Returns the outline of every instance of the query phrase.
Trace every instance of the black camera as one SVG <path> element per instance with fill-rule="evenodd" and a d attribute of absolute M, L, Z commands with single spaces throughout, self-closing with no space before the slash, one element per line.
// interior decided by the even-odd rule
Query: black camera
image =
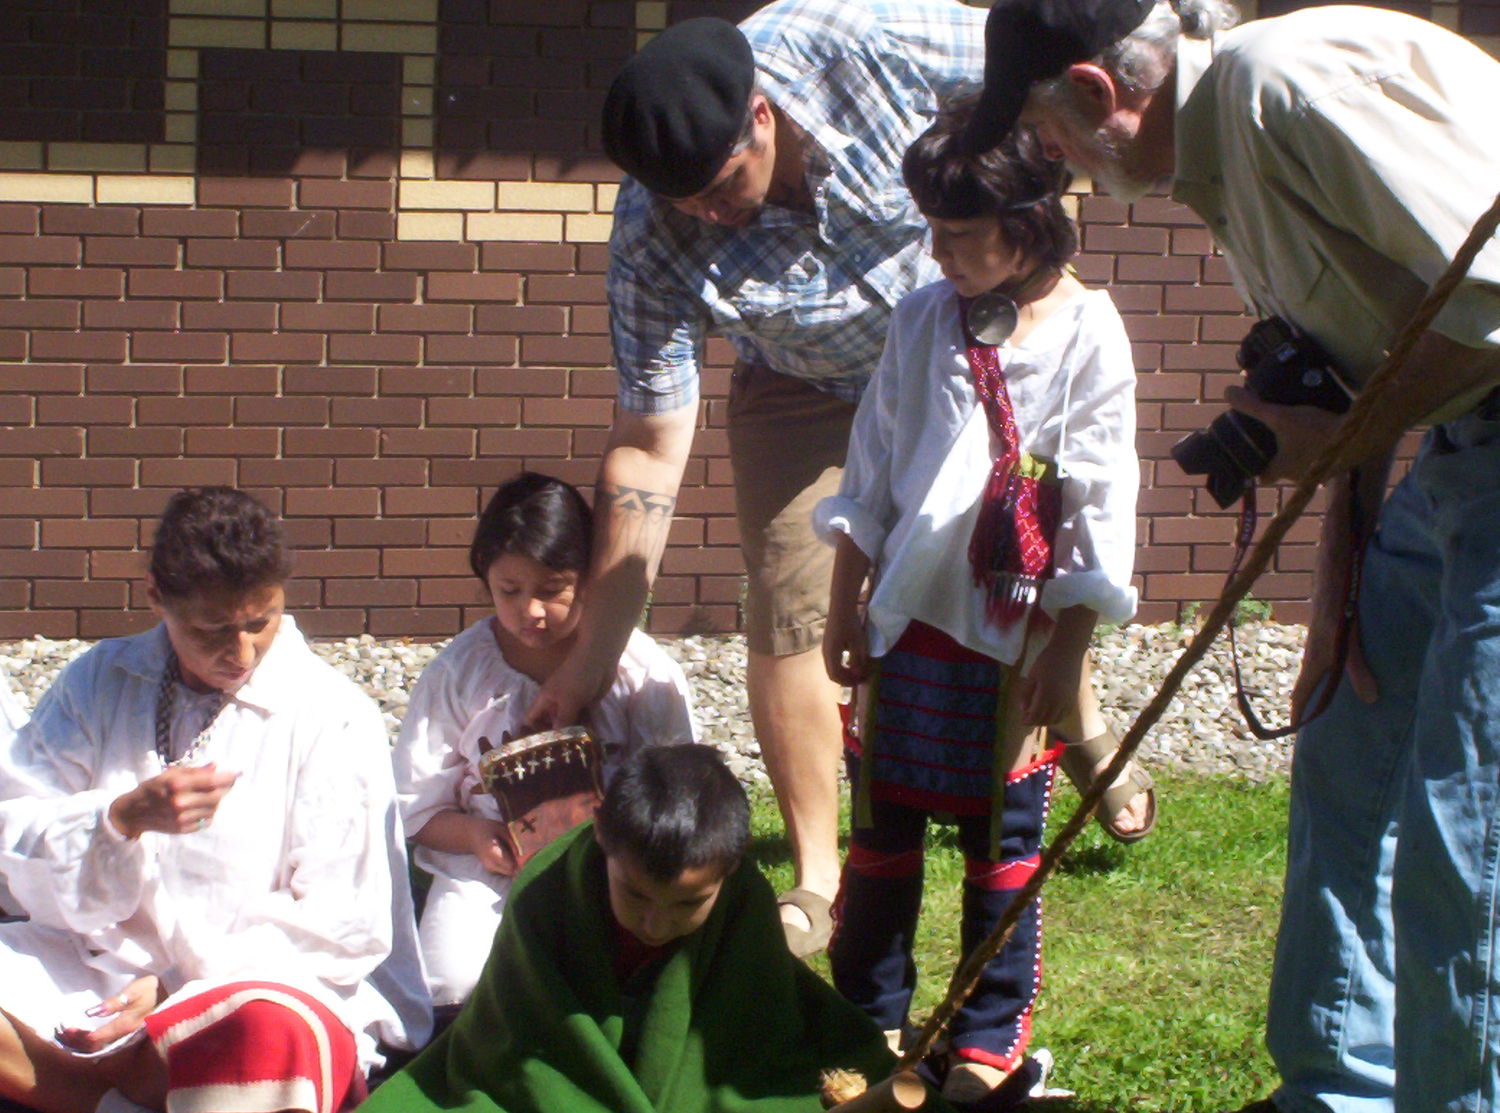
<path fill-rule="evenodd" d="M 1353 395 L 1318 344 L 1277 316 L 1254 324 L 1237 350 L 1236 361 L 1245 373 L 1245 388 L 1262 401 L 1289 406 L 1312 406 L 1341 415 L 1349 410 Z M 1171 448 L 1171 455 L 1187 475 L 1206 475 L 1205 487 L 1221 509 L 1239 500 L 1273 459 L 1277 448 L 1275 434 L 1263 423 L 1238 411 L 1228 410 L 1216 417 L 1206 429 L 1189 434 Z"/>

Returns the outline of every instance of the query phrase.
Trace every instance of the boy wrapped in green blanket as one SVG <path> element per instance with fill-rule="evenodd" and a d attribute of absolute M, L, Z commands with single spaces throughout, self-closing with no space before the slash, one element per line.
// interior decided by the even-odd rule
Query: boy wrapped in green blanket
<path fill-rule="evenodd" d="M 593 826 L 583 826 L 546 848 L 519 874 L 481 980 L 452 1026 L 405 1069 L 383 1084 L 361 1108 L 364 1113 L 413 1113 L 461 1108 L 470 1113 L 806 1113 L 820 1110 L 820 1074 L 829 1067 L 858 1071 L 872 1082 L 886 1077 L 895 1062 L 879 1029 L 788 952 L 770 885 L 753 867 L 738 868 L 748 839 L 748 805 L 742 788 L 712 749 L 698 745 L 642 748 L 615 773 Z"/>

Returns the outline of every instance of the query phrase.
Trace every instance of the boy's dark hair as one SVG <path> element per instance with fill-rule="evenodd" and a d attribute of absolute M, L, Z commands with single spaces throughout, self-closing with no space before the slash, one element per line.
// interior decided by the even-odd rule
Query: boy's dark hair
<path fill-rule="evenodd" d="M 1045 159 L 1034 136 L 1019 128 L 998 147 L 974 155 L 966 152 L 963 137 L 975 103 L 971 97 L 940 113 L 934 123 L 907 149 L 902 166 L 903 178 L 920 212 L 928 218 L 964 220 L 991 215 L 999 220 L 1002 240 L 1019 251 L 1023 259 L 1042 266 L 1062 267 L 1077 251 L 1077 230 L 1062 205 L 1062 196 L 1072 180 L 1062 163 Z"/>
<path fill-rule="evenodd" d="M 198 591 L 243 593 L 262 586 L 283 583 L 291 577 L 292 565 L 280 524 L 264 506 L 245 492 L 230 487 L 217 486 L 184 489 L 171 497 L 158 522 L 150 555 L 149 572 L 162 598 L 179 601 Z"/>
<path fill-rule="evenodd" d="M 687 870 L 716 865 L 726 876 L 738 865 L 749 839 L 749 806 L 744 790 L 713 748 L 699 744 L 645 746 L 628 757 L 613 775 L 595 819 L 595 835 L 606 856 L 629 855 L 654 879 L 668 884 Z"/>
<path fill-rule="evenodd" d="M 577 489 L 562 480 L 532 472 L 525 472 L 499 487 L 486 506 L 477 523 L 470 550 L 470 568 L 484 582 L 491 565 L 503 555 L 514 553 L 530 558 L 555 571 L 577 571 L 582 577 L 590 566 L 592 519 L 590 508 Z"/>

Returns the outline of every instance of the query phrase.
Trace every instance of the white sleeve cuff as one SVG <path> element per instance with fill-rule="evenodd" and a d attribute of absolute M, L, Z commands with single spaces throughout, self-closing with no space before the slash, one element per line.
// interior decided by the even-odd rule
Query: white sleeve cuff
<path fill-rule="evenodd" d="M 1043 585 L 1040 602 L 1043 612 L 1054 618 L 1062 611 L 1075 606 L 1085 606 L 1097 613 L 1101 621 L 1117 624 L 1125 622 L 1135 615 L 1137 603 L 1137 592 L 1134 586 L 1115 584 L 1103 571 L 1093 570 L 1062 574 L 1050 579 Z"/>
<path fill-rule="evenodd" d="M 814 510 L 812 523 L 815 534 L 831 546 L 837 543 L 837 534 L 846 534 L 867 558 L 874 562 L 878 559 L 886 536 L 886 531 L 880 522 L 858 502 L 843 496 L 829 496 L 819 501 Z"/>

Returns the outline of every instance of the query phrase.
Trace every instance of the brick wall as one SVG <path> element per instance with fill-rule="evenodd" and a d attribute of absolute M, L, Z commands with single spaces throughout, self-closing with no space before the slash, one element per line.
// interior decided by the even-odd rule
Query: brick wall
<path fill-rule="evenodd" d="M 473 517 L 493 485 L 525 466 L 588 484 L 611 419 L 613 388 L 602 285 L 615 174 L 599 154 L 595 123 L 604 88 L 641 37 L 690 14 L 740 18 L 756 5 L 724 0 L 6 0 L 0 20 L 0 637 L 116 634 L 149 624 L 139 583 L 142 547 L 164 499 L 181 484 L 233 483 L 252 490 L 285 518 L 299 557 L 293 604 L 317 634 L 449 635 L 485 608 L 464 559 Z M 1245 322 L 1206 234 L 1186 211 L 1157 197 L 1128 208 L 1104 197 L 1080 196 L 1084 280 L 1111 286 L 1137 348 L 1143 480 L 1138 566 L 1145 622 L 1175 617 L 1180 604 L 1217 594 L 1234 526 L 1164 458 L 1171 442 L 1213 417 Z M 728 346 L 710 343 L 699 434 L 650 616 L 655 630 L 732 629 L 741 578 L 723 428 Z M 1293 620 L 1303 614 L 1316 522 L 1299 525 L 1256 592 Z M 1497 0 L 1464 0 L 1419 11 L 1482 38 L 1500 31 Z"/>

